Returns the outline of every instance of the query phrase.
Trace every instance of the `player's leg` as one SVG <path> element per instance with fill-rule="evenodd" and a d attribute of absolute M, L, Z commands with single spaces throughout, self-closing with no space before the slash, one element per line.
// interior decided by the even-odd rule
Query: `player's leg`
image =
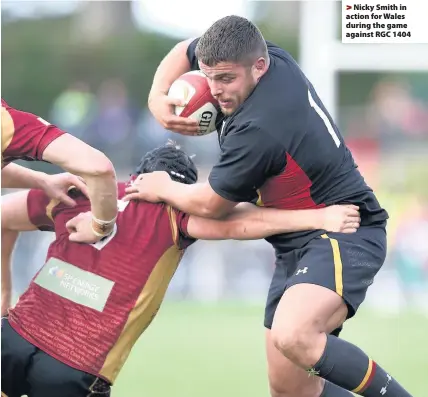
<path fill-rule="evenodd" d="M 270 393 L 272 397 L 316 397 L 320 396 L 323 389 L 323 379 L 318 377 L 309 377 L 307 372 L 292 362 L 279 351 L 273 343 L 270 330 L 266 328 L 266 350 L 268 369 L 268 374 Z"/>
<path fill-rule="evenodd" d="M 270 391 L 271 397 L 352 397 L 352 393 L 317 376 L 309 376 L 307 372 L 286 358 L 275 346 L 272 341 L 269 328 L 266 331 L 266 347 L 268 367 L 268 374 Z"/>
<path fill-rule="evenodd" d="M 289 285 L 276 310 L 272 326 L 272 340 L 275 345 L 284 355 L 302 368 L 346 389 L 367 397 L 383 395 L 385 397 L 402 397 L 411 396 L 396 381 L 362 351 L 354 345 L 335 336 L 326 334 L 327 325 L 344 307 L 344 299 L 348 304 L 352 316 L 364 298 L 368 286 L 384 261 L 386 244 L 384 232 L 378 228 L 361 228 L 359 232 L 351 237 L 344 237 L 340 234 L 335 235 L 336 238 L 315 239 L 302 250 L 302 256 L 296 271 L 289 281 Z"/>
<path fill-rule="evenodd" d="M 59 361 L 40 350 L 34 355 L 31 367 L 28 372 L 28 380 L 31 385 L 31 390 L 27 397 L 110 397 L 110 386 L 106 381 L 91 374 L 77 370 Z"/>
<path fill-rule="evenodd" d="M 24 339 L 11 327 L 6 318 L 1 318 L 1 386 L 2 396 L 13 397 L 20 397 L 28 392 L 29 386 L 26 380 L 26 370 L 36 349 L 37 348 Z"/>
<path fill-rule="evenodd" d="M 266 340 L 266 346 L 268 361 L 268 372 L 270 388 L 272 397 L 353 397 L 350 392 L 319 377 L 310 375 L 306 370 L 297 365 L 283 354 L 277 347 L 277 340 L 274 335 L 267 329 Z M 326 332 L 331 332 L 339 327 L 346 318 L 347 309 L 346 306 L 341 306 L 337 312 L 327 321 L 325 326 Z"/>
<path fill-rule="evenodd" d="M 268 369 L 268 376 L 270 391 L 272 397 L 352 397 L 349 392 L 319 377 L 313 376 L 309 376 L 307 372 L 295 364 L 283 355 L 276 347 L 273 342 L 270 330 L 276 308 L 284 292 L 286 285 L 287 273 L 293 273 L 298 263 L 298 256 L 293 252 L 282 256 L 281 260 L 288 265 L 286 266 L 277 265 L 269 291 L 265 314 L 265 319 L 264 324 L 266 328 L 266 350 Z M 327 331 L 332 333 L 335 329 L 338 334 L 338 328 L 342 323 L 346 317 L 347 312 L 346 307 L 333 316 L 327 326 Z"/>

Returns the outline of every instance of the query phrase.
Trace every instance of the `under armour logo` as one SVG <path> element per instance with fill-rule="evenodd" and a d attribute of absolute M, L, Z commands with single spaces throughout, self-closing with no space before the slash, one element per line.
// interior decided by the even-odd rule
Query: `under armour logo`
<path fill-rule="evenodd" d="M 387 376 L 387 382 L 385 386 L 380 390 L 380 394 L 383 395 L 385 395 L 387 392 L 387 388 L 389 385 L 392 379 L 392 378 L 388 373 Z"/>
<path fill-rule="evenodd" d="M 304 267 L 303 269 L 299 269 L 296 274 L 296 275 L 300 275 L 298 274 L 302 273 L 304 274 L 307 273 L 308 269 L 308 267 Z"/>

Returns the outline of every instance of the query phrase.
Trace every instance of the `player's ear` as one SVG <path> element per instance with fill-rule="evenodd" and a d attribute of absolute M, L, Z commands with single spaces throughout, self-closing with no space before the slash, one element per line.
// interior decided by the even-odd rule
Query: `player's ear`
<path fill-rule="evenodd" d="M 255 65 L 256 69 L 260 71 L 260 70 L 264 70 L 266 65 L 266 61 L 264 57 L 259 57 L 256 62 Z"/>
<path fill-rule="evenodd" d="M 260 79 L 267 70 L 267 60 L 263 57 L 259 57 L 255 62 L 253 66 L 253 74 L 256 80 Z"/>

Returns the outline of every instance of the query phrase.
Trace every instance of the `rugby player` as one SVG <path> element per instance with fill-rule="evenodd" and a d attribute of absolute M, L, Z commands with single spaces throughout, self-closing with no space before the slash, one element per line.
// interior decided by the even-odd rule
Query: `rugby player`
<path fill-rule="evenodd" d="M 94 242 L 99 240 L 112 231 L 117 214 L 117 187 L 115 171 L 111 162 L 104 154 L 35 115 L 12 108 L 3 99 L 1 100 L 2 188 L 12 187 L 29 188 L 42 188 L 54 198 L 65 201 L 69 204 L 74 204 L 66 194 L 66 189 L 72 184 L 86 190 L 92 205 L 93 219 L 82 224 L 78 233 L 71 234 L 70 238 L 75 241 Z M 62 175 L 62 184 L 58 187 L 58 177 L 52 178 L 43 173 L 37 172 L 15 164 L 7 165 L 16 159 L 46 161 L 57 165 L 69 172 L 77 175 Z M 84 184 L 77 176 L 84 178 L 87 188 Z"/>
<path fill-rule="evenodd" d="M 319 208 L 330 204 L 351 203 L 359 206 L 362 222 L 357 232 L 349 235 L 330 233 L 320 230 L 276 235 L 267 239 L 276 250 L 276 268 L 269 291 L 265 313 L 266 343 L 271 394 L 275 397 L 351 396 L 346 390 L 365 396 L 405 397 L 410 395 L 397 381 L 358 347 L 338 337 L 343 322 L 355 315 L 386 256 L 386 224 L 388 216 L 361 175 L 340 133 L 313 87 L 289 53 L 265 40 L 257 27 L 243 17 L 229 16 L 216 21 L 200 38 L 179 43 L 162 61 L 155 75 L 149 98 L 149 106 L 153 114 L 166 128 L 191 135 L 198 127 L 192 121 L 172 115 L 171 102 L 167 97 L 169 86 L 183 73 L 199 68 L 207 77 L 212 94 L 217 98 L 225 118 L 218 128 L 221 157 L 211 171 L 208 182 L 190 186 L 180 185 L 171 180 L 166 172 L 140 176 L 141 180 L 128 189 L 128 198 L 139 198 L 154 202 L 163 201 L 189 214 L 213 218 L 224 216 L 240 202 L 256 200 L 259 205 L 284 209 Z M 340 387 L 333 389 L 331 384 L 325 385 L 321 377 Z"/>
<path fill-rule="evenodd" d="M 165 204 L 153 204 L 141 201 L 119 202 L 119 213 L 116 227 L 111 235 L 94 244 L 77 244 L 68 240 L 69 230 L 75 227 L 80 218 L 91 217 L 90 213 L 83 214 L 90 209 L 90 202 L 76 190 L 69 191 L 78 204 L 71 208 L 60 203 L 56 205 L 39 189 L 6 196 L 2 204 L 2 267 L 9 268 L 11 254 L 18 231 L 39 229 L 55 231 L 56 238 L 49 248 L 46 262 L 2 324 L 1 374 L 1 391 L 9 397 L 16 397 L 26 394 L 32 397 L 69 397 L 107 395 L 133 345 L 157 313 L 168 285 L 187 247 L 198 239 L 254 239 L 281 232 L 320 228 L 351 233 L 359 227 L 359 214 L 355 206 L 345 207 L 335 206 L 319 210 L 291 211 L 258 208 L 250 203 L 238 208 L 222 221 L 190 216 Z M 133 178 L 138 174 L 158 170 L 166 170 L 174 180 L 188 185 L 197 181 L 197 170 L 190 157 L 173 145 L 166 145 L 146 154 L 137 168 Z M 124 193 L 125 184 L 119 184 L 120 198 Z"/>

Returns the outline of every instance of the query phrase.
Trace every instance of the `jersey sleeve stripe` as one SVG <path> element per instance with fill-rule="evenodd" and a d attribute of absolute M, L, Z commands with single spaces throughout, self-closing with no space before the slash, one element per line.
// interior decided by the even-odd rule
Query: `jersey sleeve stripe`
<path fill-rule="evenodd" d="M 175 212 L 173 208 L 172 207 L 168 205 L 167 209 L 169 218 L 172 235 L 172 240 L 173 238 L 174 243 L 177 247 L 179 246 L 178 235 L 177 217 Z"/>

